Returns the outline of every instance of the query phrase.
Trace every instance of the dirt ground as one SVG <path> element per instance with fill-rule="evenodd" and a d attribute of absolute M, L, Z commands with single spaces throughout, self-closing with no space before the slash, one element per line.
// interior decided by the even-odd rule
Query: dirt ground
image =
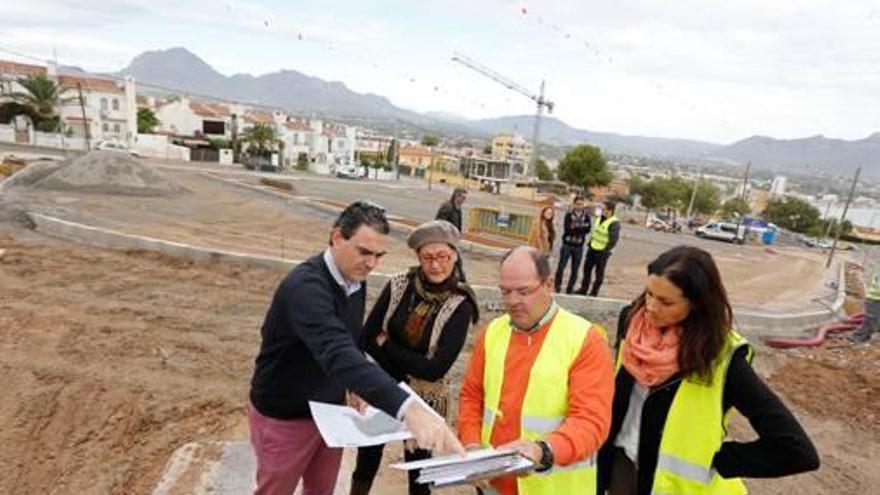
<path fill-rule="evenodd" d="M 246 439 L 245 400 L 261 320 L 271 294 L 284 273 L 234 264 L 192 263 L 145 252 L 97 250 L 20 231 L 0 231 L 0 300 L 0 366 L 7 400 L 0 402 L 0 493 L 19 494 L 46 493 L 149 494 L 172 451 L 189 441 Z M 871 493 L 880 483 L 873 460 L 880 458 L 877 408 L 879 347 L 852 349 L 841 343 L 818 350 L 774 352 L 763 350 L 758 362 L 773 385 L 792 405 L 819 448 L 824 463 L 820 472 L 781 480 L 750 482 L 753 494 Z M 401 477 L 388 474 L 381 484 L 383 493 L 403 493 Z"/>
<path fill-rule="evenodd" d="M 260 181 L 237 174 L 178 169 L 162 169 L 163 174 L 192 193 L 171 197 L 153 198 L 23 190 L 14 190 L 16 198 L 34 209 L 66 219 L 128 233 L 176 241 L 200 246 L 296 259 L 301 259 L 325 247 L 334 214 L 297 198 L 309 192 L 309 181 L 296 181 L 292 192 L 269 188 L 290 198 L 276 198 L 231 185 L 228 180 L 257 187 Z M 796 248 L 780 248 L 769 250 L 753 246 L 735 246 L 697 239 L 693 236 L 657 233 L 629 223 L 623 229 L 622 238 L 610 261 L 601 295 L 606 297 L 633 299 L 641 289 L 647 264 L 665 249 L 681 243 L 697 244 L 713 252 L 734 305 L 769 310 L 803 310 L 810 300 L 831 293 L 823 286 L 828 274 L 823 267 L 821 255 Z M 498 257 L 470 252 L 466 254 L 466 268 L 471 284 L 497 285 Z M 405 232 L 398 228 L 392 235 L 388 253 L 378 271 L 393 274 L 415 263 L 414 256 L 405 244 Z M 389 211 L 409 226 L 417 222 L 400 211 Z M 324 205 L 344 204 L 329 198 L 316 201 Z M 350 186 L 344 180 L 339 187 Z"/>

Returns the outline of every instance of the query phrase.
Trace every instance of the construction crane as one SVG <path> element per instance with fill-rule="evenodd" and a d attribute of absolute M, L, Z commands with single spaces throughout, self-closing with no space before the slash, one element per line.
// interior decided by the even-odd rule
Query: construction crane
<path fill-rule="evenodd" d="M 454 52 L 452 60 L 461 64 L 499 83 L 507 88 L 523 95 L 530 99 L 536 103 L 536 112 L 532 140 L 532 152 L 524 172 L 527 177 L 532 177 L 537 166 L 541 119 L 545 108 L 548 114 L 552 113 L 555 104 L 545 99 L 545 83 L 542 79 L 538 95 L 533 92 L 502 75 L 472 59 L 458 52 Z"/>

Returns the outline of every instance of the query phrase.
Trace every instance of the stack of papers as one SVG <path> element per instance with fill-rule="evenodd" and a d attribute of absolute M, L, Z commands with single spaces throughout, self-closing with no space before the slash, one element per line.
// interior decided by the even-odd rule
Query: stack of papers
<path fill-rule="evenodd" d="M 404 470 L 420 470 L 417 482 L 437 488 L 493 478 L 504 475 L 527 472 L 534 469 L 534 463 L 530 460 L 513 451 L 503 451 L 492 449 L 485 449 L 476 451 L 470 451 L 463 457 L 459 455 L 451 455 L 406 463 L 392 464 L 392 468 Z"/>

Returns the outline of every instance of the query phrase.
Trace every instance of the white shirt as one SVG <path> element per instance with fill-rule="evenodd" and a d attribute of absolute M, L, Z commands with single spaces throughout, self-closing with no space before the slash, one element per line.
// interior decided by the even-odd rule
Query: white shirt
<path fill-rule="evenodd" d="M 362 283 L 360 282 L 350 282 L 346 281 L 335 262 L 330 249 L 329 248 L 324 251 L 323 258 L 334 280 L 343 288 L 347 296 L 350 296 L 361 289 Z"/>
<path fill-rule="evenodd" d="M 614 445 L 623 449 L 627 457 L 637 465 L 638 457 L 640 428 L 643 406 L 649 392 L 648 388 L 641 385 L 636 382 L 633 386 L 626 414 L 623 423 L 615 441 Z"/>

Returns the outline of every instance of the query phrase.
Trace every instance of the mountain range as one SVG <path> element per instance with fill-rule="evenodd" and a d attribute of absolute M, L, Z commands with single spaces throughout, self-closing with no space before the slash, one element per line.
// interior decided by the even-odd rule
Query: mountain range
<path fill-rule="evenodd" d="M 441 112 L 420 113 L 395 106 L 389 99 L 381 95 L 356 93 L 339 81 L 327 81 L 288 69 L 258 76 L 247 74 L 223 75 L 197 56 L 184 48 L 172 48 L 166 50 L 148 51 L 136 56 L 129 65 L 115 75 L 134 75 L 140 90 L 160 90 L 166 88 L 190 93 L 195 97 L 201 95 L 289 109 L 301 114 L 315 114 L 364 122 L 407 126 L 420 131 L 467 137 L 485 137 L 498 132 L 517 130 L 522 135 L 531 137 L 534 115 L 507 116 L 493 119 L 469 120 Z M 742 163 L 751 161 L 755 167 L 782 173 L 822 172 L 840 175 L 851 173 L 857 164 L 864 166 L 867 177 L 880 178 L 880 132 L 863 139 L 848 141 L 815 136 L 801 139 L 781 140 L 763 136 L 753 136 L 728 145 L 692 140 L 636 136 L 577 129 L 556 118 L 544 117 L 541 128 L 541 142 L 552 145 L 565 146 L 587 142 L 610 151 L 669 158 L 734 161 Z"/>

